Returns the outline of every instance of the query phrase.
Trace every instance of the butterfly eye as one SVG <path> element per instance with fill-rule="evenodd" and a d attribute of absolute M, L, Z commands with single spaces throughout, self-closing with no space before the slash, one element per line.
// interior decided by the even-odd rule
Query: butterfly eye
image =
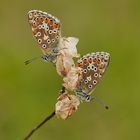
<path fill-rule="evenodd" d="M 43 58 L 42 56 L 43 60 L 44 60 L 48 61 L 49 59 L 49 58 L 46 54 Z"/>
<path fill-rule="evenodd" d="M 91 100 L 91 96 L 89 94 L 86 98 L 86 102 L 90 102 Z"/>

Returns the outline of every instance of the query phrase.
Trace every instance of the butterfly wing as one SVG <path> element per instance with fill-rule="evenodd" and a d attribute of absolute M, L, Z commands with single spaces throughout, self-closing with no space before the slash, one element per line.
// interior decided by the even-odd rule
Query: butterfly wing
<path fill-rule="evenodd" d="M 87 54 L 83 56 L 83 57 L 79 59 L 77 63 L 77 67 L 80 67 L 81 69 L 82 79 L 79 84 L 78 88 L 77 86 L 77 91 L 81 90 L 80 91 L 82 92 L 87 94 L 87 95 L 91 94 L 91 93 L 95 88 L 100 81 L 101 81 L 102 77 L 104 74 L 106 70 L 109 63 L 110 57 L 110 55 L 108 53 L 104 52 L 97 52 L 95 53 Z"/>
<path fill-rule="evenodd" d="M 41 48 L 41 50 L 42 50 L 44 54 L 46 54 L 51 50 L 53 49 L 51 48 L 56 48 L 59 42 L 59 40 L 61 36 L 60 21 L 55 17 L 45 12 L 44 12 L 37 10 L 32 10 L 28 12 L 28 21 L 31 27 L 33 35 L 36 39 Z"/>

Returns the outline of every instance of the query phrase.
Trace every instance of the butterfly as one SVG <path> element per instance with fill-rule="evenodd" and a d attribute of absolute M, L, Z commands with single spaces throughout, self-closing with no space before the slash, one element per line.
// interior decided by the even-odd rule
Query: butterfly
<path fill-rule="evenodd" d="M 58 54 L 59 49 L 58 48 L 59 41 L 61 37 L 61 25 L 60 20 L 50 14 L 47 13 L 39 10 L 32 10 L 28 12 L 28 21 L 31 27 L 31 28 L 33 35 L 37 41 L 40 46 L 41 49 L 44 55 L 41 57 L 46 61 L 55 61 L 55 59 Z"/>
<path fill-rule="evenodd" d="M 109 64 L 110 60 L 110 54 L 106 52 L 97 52 L 95 53 L 91 53 L 87 54 L 80 58 L 77 62 L 76 67 L 80 68 L 81 78 L 81 79 L 78 84 L 75 90 L 76 95 L 82 100 L 80 101 L 84 101 L 88 102 L 91 101 L 93 97 L 90 96 L 90 95 L 94 90 L 95 88 L 101 80 Z"/>

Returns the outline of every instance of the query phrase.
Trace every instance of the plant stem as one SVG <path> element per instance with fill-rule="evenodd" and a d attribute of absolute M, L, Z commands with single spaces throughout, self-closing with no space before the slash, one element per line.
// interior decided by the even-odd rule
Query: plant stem
<path fill-rule="evenodd" d="M 48 121 L 54 117 L 55 115 L 55 111 L 53 111 L 50 115 L 46 117 L 43 121 L 30 131 L 28 134 L 23 140 L 28 140 L 35 132 L 36 131 L 43 125 Z"/>
<path fill-rule="evenodd" d="M 28 134 L 23 140 L 28 140 L 35 132 L 36 131 L 43 125 L 48 121 L 54 117 L 55 115 L 55 111 L 53 111 L 50 115 L 46 117 L 43 121 L 30 131 Z M 62 95 L 65 91 L 65 87 L 63 85 L 62 88 L 60 92 Z"/>

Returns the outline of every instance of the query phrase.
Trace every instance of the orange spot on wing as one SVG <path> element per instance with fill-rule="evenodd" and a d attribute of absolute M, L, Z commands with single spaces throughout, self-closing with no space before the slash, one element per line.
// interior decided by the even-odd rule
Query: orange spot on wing
<path fill-rule="evenodd" d="M 40 17 L 40 20 L 43 21 L 45 19 L 42 17 Z"/>
<path fill-rule="evenodd" d="M 92 59 L 88 59 L 88 62 L 92 62 Z"/>
<path fill-rule="evenodd" d="M 86 59 L 81 60 L 85 63 L 87 63 L 89 61 Z"/>
<path fill-rule="evenodd" d="M 82 64 L 76 64 L 76 67 L 82 67 Z"/>
<path fill-rule="evenodd" d="M 38 19 L 36 22 L 36 26 L 38 26 L 40 23 Z"/>
<path fill-rule="evenodd" d="M 48 23 L 49 21 L 50 20 L 46 18 L 45 21 L 45 23 Z"/>
<path fill-rule="evenodd" d="M 54 23 L 53 26 L 55 28 L 57 28 L 58 24 L 56 23 Z"/>
<path fill-rule="evenodd" d="M 102 63 L 99 65 L 100 69 L 102 69 L 106 66 Z"/>
<path fill-rule="evenodd" d="M 95 58 L 94 57 L 93 62 L 97 62 L 97 59 Z"/>
<path fill-rule="evenodd" d="M 100 59 L 97 59 L 97 63 L 100 64 L 101 63 Z"/>
<path fill-rule="evenodd" d="M 60 24 L 59 23 L 57 27 L 59 31 L 60 28 Z"/>
<path fill-rule="evenodd" d="M 32 30 L 32 32 L 34 36 L 37 32 L 37 29 L 36 31 L 33 27 Z"/>
<path fill-rule="evenodd" d="M 49 24 L 52 25 L 53 25 L 53 20 L 49 20 Z"/>

